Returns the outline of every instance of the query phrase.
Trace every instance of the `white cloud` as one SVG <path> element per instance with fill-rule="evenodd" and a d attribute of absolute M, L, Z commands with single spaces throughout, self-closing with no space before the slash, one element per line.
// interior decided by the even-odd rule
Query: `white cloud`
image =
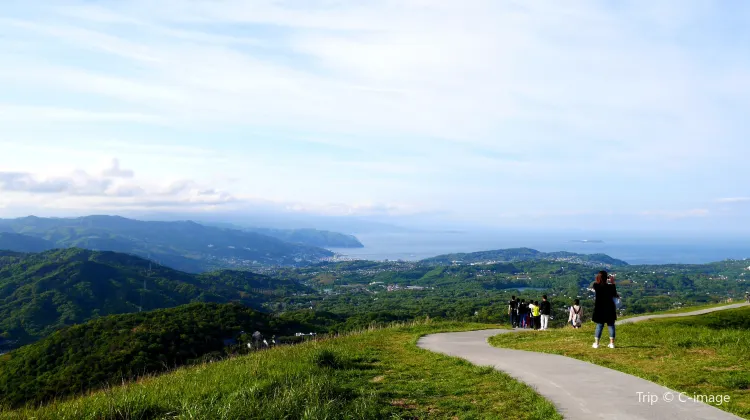
<path fill-rule="evenodd" d="M 445 207 L 457 216 L 492 217 L 496 208 L 515 207 L 529 215 L 549 206 L 549 215 L 586 212 L 592 201 L 607 200 L 634 214 L 643 208 L 697 208 L 690 211 L 644 212 L 649 216 L 684 217 L 701 215 L 700 208 L 718 194 L 732 194 L 732 181 L 750 175 L 740 159 L 747 151 L 743 110 L 750 107 L 750 61 L 741 42 L 729 42 L 708 29 L 722 27 L 727 13 L 723 7 L 699 1 L 620 2 L 616 5 L 584 0 L 528 2 L 479 0 L 444 2 L 374 0 L 369 2 L 226 0 L 91 2 L 67 0 L 53 5 L 33 4 L 24 13 L 0 19 L 0 36 L 9 41 L 0 47 L 0 59 L 13 65 L 0 67 L 0 85 L 13 87 L 0 94 L 0 117 L 5 127 L 3 139 L 19 157 L 0 157 L 0 169 L 39 176 L 12 182 L 16 185 L 53 182 L 52 156 L 42 159 L 32 148 L 61 150 L 57 157 L 68 166 L 82 166 L 87 159 L 116 155 L 132 163 L 133 171 L 149 182 L 129 186 L 116 179 L 110 194 L 134 203 L 178 189 L 180 194 L 210 190 L 218 179 L 237 179 L 230 185 L 232 197 L 261 197 L 323 211 L 411 211 Z M 702 188 L 686 188 L 683 179 L 699 170 L 707 180 Z M 173 184 L 187 178 L 200 185 Z M 713 192 L 710 183 L 726 189 Z"/>
<path fill-rule="evenodd" d="M 705 113 L 704 100 L 723 72 L 699 62 L 701 58 L 668 41 L 656 42 L 645 37 L 638 26 L 586 1 L 565 9 L 546 2 L 544 9 L 505 2 L 474 2 L 470 5 L 427 5 L 416 1 L 393 3 L 343 4 L 321 9 L 284 7 L 271 2 L 193 2 L 132 3 L 128 6 L 111 6 L 115 11 L 77 9 L 82 21 L 122 15 L 122 21 L 150 22 L 146 27 L 168 29 L 186 22 L 276 24 L 289 33 L 269 40 L 269 50 L 251 53 L 201 40 L 199 31 L 181 30 L 182 34 L 196 34 L 194 38 L 156 31 L 147 43 L 66 25 L 12 21 L 15 26 L 53 36 L 70 44 L 143 62 L 149 71 L 138 81 L 93 74 L 69 74 L 59 80 L 85 89 L 78 80 L 92 79 L 88 89 L 156 104 L 163 102 L 165 118 L 193 123 L 226 120 L 238 123 L 288 124 L 290 120 L 307 129 L 318 129 L 335 124 L 350 132 L 367 128 L 392 133 L 396 131 L 480 143 L 502 150 L 522 144 L 498 142 L 493 135 L 505 119 L 540 120 L 607 137 L 626 138 L 633 144 L 655 146 L 633 137 L 647 127 L 633 128 L 633 113 L 661 115 L 665 122 L 649 121 L 647 129 L 680 133 L 682 143 L 693 137 L 690 130 L 681 130 L 668 120 Z M 289 56 L 288 61 L 303 60 L 328 71 L 321 72 L 264 58 L 267 52 Z M 685 15 L 677 8 L 643 13 L 658 16 L 673 12 Z M 546 140 L 536 139 L 527 146 L 530 151 Z"/>
<path fill-rule="evenodd" d="M 183 179 L 164 184 L 157 184 L 137 178 L 134 171 L 122 168 L 119 159 L 111 159 L 110 167 L 97 176 L 81 169 L 65 174 L 45 175 L 17 172 L 0 172 L 0 192 L 4 200 L 0 201 L 3 208 L 10 203 L 22 203 L 40 209 L 79 210 L 94 211 L 111 210 L 156 209 L 173 211 L 217 209 L 223 211 L 238 211 L 261 208 L 285 212 L 346 216 L 379 216 L 416 214 L 421 211 L 408 205 L 382 204 L 367 202 L 352 204 L 299 203 L 280 201 L 271 201 L 249 196 L 239 196 L 198 181 Z"/>
<path fill-rule="evenodd" d="M 114 158 L 110 167 L 97 176 L 79 168 L 69 174 L 42 175 L 20 172 L 0 172 L 0 190 L 6 194 L 46 195 L 52 205 L 54 201 L 77 202 L 81 205 L 90 205 L 98 203 L 109 203 L 120 202 L 124 205 L 152 205 L 156 203 L 167 202 L 177 205 L 181 202 L 192 204 L 204 202 L 214 204 L 231 202 L 237 199 L 226 192 L 207 187 L 198 182 L 187 180 L 175 182 L 164 186 L 136 179 L 134 171 L 122 168 L 118 159 Z"/>

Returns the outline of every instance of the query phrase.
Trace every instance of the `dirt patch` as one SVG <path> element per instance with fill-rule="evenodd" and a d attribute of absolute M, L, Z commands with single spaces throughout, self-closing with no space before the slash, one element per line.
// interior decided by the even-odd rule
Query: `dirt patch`
<path fill-rule="evenodd" d="M 417 408 L 417 406 L 413 403 L 403 399 L 399 399 L 391 401 L 391 405 L 399 408 L 412 410 Z"/>
<path fill-rule="evenodd" d="M 687 353 L 692 354 L 698 354 L 706 356 L 712 356 L 716 355 L 716 350 L 714 349 L 699 348 L 695 348 L 687 351 Z"/>
<path fill-rule="evenodd" d="M 742 368 L 737 366 L 727 367 L 721 367 L 707 366 L 703 368 L 703 369 L 707 371 L 716 372 L 724 372 L 739 371 L 744 369 Z"/>

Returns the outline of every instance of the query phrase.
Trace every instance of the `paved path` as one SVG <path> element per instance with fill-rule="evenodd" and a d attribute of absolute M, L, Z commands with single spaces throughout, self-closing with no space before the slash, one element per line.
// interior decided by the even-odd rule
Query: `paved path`
<path fill-rule="evenodd" d="M 633 317 L 620 320 L 615 323 L 618 325 L 648 320 L 648 319 L 663 318 L 682 317 L 689 316 L 700 315 L 717 311 L 737 308 L 750 305 L 747 303 L 736 303 L 738 304 L 725 305 L 725 306 L 710 308 L 683 313 L 655 315 L 646 315 Z"/>
<path fill-rule="evenodd" d="M 564 356 L 526 351 L 496 348 L 489 345 L 487 339 L 494 335 L 513 332 L 513 330 L 495 329 L 466 332 L 434 334 L 423 337 L 417 342 L 419 347 L 444 354 L 463 358 L 477 365 L 492 366 L 531 386 L 539 393 L 551 401 L 566 419 L 654 419 L 679 420 L 740 419 L 738 417 L 707 404 L 696 402 L 674 391 L 646 380 L 614 370 Z M 620 321 L 626 323 L 661 317 L 688 316 L 749 305 L 745 303 L 679 314 L 643 316 Z M 590 351 L 616 351 L 603 346 Z"/>

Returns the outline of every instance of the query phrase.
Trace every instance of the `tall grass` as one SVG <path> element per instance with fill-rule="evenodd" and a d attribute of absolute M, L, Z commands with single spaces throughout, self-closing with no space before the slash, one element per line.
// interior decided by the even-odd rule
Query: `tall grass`
<path fill-rule="evenodd" d="M 217 362 L 183 368 L 164 375 L 142 378 L 138 381 L 43 406 L 0 413 L 0 418 L 73 419 L 145 419 L 167 418 L 196 419 L 358 419 L 407 418 L 559 418 L 552 405 L 526 386 L 495 370 L 477 367 L 461 360 L 439 355 L 415 347 L 418 336 L 438 331 L 475 329 L 487 326 L 451 323 L 433 323 L 430 319 L 389 325 L 373 325 L 366 329 L 345 334 L 324 337 L 294 346 L 283 347 Z"/>

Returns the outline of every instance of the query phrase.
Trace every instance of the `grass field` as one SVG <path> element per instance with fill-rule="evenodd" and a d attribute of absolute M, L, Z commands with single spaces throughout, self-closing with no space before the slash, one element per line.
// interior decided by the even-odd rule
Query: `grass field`
<path fill-rule="evenodd" d="M 566 328 L 541 332 L 525 332 L 495 336 L 490 339 L 491 344 L 499 347 L 559 354 L 590 362 L 641 377 L 687 394 L 730 395 L 731 401 L 718 407 L 750 420 L 750 306 L 691 317 L 646 321 L 617 327 L 617 349 L 600 348 L 592 350 L 594 323 L 588 323 L 580 330 Z M 602 343 L 608 343 L 608 334 L 605 327 Z"/>
<path fill-rule="evenodd" d="M 0 412 L 0 418 L 73 419 L 144 419 L 167 418 L 198 419 L 238 419 L 253 418 L 276 419 L 359 419 L 414 418 L 477 419 L 492 418 L 535 419 L 562 419 L 551 404 L 528 387 L 491 368 L 474 366 L 465 361 L 436 354 L 416 347 L 416 339 L 427 333 L 487 328 L 485 324 L 427 323 L 364 332 L 343 337 L 270 350 L 225 361 L 181 369 L 171 373 L 35 409 Z"/>

